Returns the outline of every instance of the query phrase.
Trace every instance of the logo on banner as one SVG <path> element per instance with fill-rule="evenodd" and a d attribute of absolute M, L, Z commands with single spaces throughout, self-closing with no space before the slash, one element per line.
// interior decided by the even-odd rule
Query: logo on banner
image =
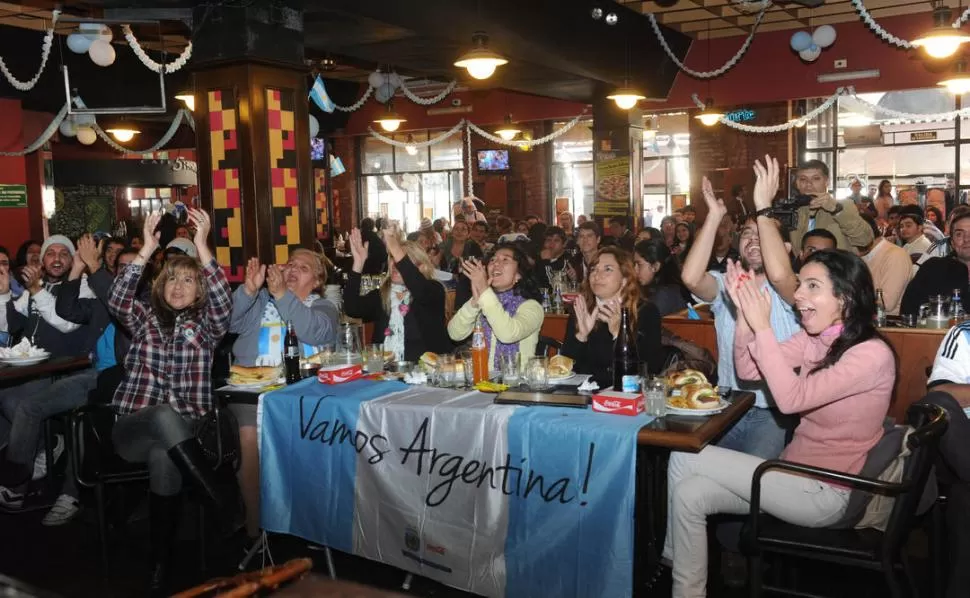
<path fill-rule="evenodd" d="M 415 552 L 419 551 L 421 543 L 419 532 L 415 528 L 408 526 L 410 527 L 405 528 L 404 539 L 405 547 L 409 550 Z"/>

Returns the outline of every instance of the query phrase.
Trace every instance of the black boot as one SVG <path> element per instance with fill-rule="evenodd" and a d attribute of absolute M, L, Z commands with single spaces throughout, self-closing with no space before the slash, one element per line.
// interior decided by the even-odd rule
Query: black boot
<path fill-rule="evenodd" d="M 181 499 L 180 495 L 166 496 L 151 493 L 149 504 L 150 530 L 150 560 L 151 564 L 150 591 L 151 596 L 168 596 L 171 567 L 171 558 L 174 539 L 177 532 Z"/>
<path fill-rule="evenodd" d="M 219 521 L 222 531 L 227 535 L 236 532 L 244 523 L 241 497 L 235 486 L 235 476 L 230 472 L 220 475 L 213 471 L 205 457 L 199 444 L 195 439 L 189 439 L 171 448 L 167 453 L 179 469 L 186 481 L 191 480 L 207 500 L 211 502 Z"/>

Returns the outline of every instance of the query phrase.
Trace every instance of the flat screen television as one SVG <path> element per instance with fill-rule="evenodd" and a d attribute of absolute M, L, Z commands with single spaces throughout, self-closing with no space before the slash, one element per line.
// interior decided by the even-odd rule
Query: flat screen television
<path fill-rule="evenodd" d="M 477 150 L 477 156 L 478 170 L 481 172 L 504 172 L 509 170 L 509 151 L 505 149 L 499 150 Z"/>
<path fill-rule="evenodd" d="M 322 138 L 311 138 L 311 161 L 323 160 L 325 157 L 325 140 Z"/>

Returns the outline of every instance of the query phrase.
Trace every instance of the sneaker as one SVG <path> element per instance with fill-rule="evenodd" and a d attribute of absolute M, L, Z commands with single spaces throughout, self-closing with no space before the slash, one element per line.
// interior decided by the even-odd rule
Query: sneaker
<path fill-rule="evenodd" d="M 57 526 L 65 524 L 74 518 L 79 511 L 79 503 L 77 499 L 67 494 L 60 494 L 55 503 L 42 520 L 42 525 L 47 526 Z"/>
<path fill-rule="evenodd" d="M 18 511 L 23 508 L 24 498 L 24 494 L 16 492 L 4 486 L 0 486 L 0 507 L 12 511 Z"/>
<path fill-rule="evenodd" d="M 32 481 L 36 481 L 46 477 L 48 468 L 47 465 L 46 450 L 42 450 L 36 455 L 33 468 Z M 59 434 L 56 437 L 56 443 L 53 452 L 53 457 L 55 465 L 63 453 L 65 448 L 64 436 Z"/>

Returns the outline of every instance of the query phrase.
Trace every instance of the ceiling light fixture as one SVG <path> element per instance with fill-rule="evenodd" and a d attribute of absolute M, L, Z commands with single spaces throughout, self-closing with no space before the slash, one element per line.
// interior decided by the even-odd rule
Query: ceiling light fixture
<path fill-rule="evenodd" d="M 522 131 L 515 126 L 514 127 L 510 113 L 505 118 L 503 126 L 495 131 L 495 134 L 499 136 L 506 141 L 511 141 Z"/>
<path fill-rule="evenodd" d="M 967 64 L 965 59 L 961 58 L 954 66 L 954 72 L 946 79 L 937 83 L 937 85 L 942 86 L 955 95 L 961 95 L 970 92 L 970 73 L 967 73 Z"/>
<path fill-rule="evenodd" d="M 137 135 L 140 134 L 140 130 L 129 121 L 123 121 L 105 130 L 105 131 L 113 136 L 118 142 L 123 143 L 130 141 Z"/>
<path fill-rule="evenodd" d="M 646 97 L 636 89 L 625 83 L 625 85 L 617 89 L 606 98 L 613 100 L 620 109 L 627 110 L 634 108 L 640 100 L 646 99 Z"/>
<path fill-rule="evenodd" d="M 934 9 L 933 14 L 934 27 L 932 29 L 910 43 L 914 46 L 924 49 L 928 56 L 938 59 L 950 57 L 957 51 L 962 44 L 970 41 L 970 36 L 951 26 L 952 11 L 940 1 Z"/>
<path fill-rule="evenodd" d="M 417 155 L 418 151 L 417 147 L 413 145 L 414 141 L 412 134 L 408 134 L 405 150 L 408 155 L 413 156 Z"/>
<path fill-rule="evenodd" d="M 497 67 L 509 63 L 507 59 L 488 48 L 488 35 L 482 31 L 478 31 L 473 34 L 472 39 L 475 47 L 461 56 L 454 64 L 454 66 L 466 69 L 471 77 L 481 80 L 487 79 L 493 75 Z"/>
<path fill-rule="evenodd" d="M 194 112 L 195 108 L 195 97 L 193 91 L 189 90 L 185 90 L 180 92 L 175 95 L 175 99 L 182 101 L 185 105 L 190 111 Z"/>
<path fill-rule="evenodd" d="M 709 127 L 718 124 L 725 115 L 724 113 L 716 109 L 712 98 L 707 98 L 704 110 L 694 117 L 698 120 L 705 126 Z"/>
<path fill-rule="evenodd" d="M 389 132 L 397 131 L 402 123 L 406 122 L 406 119 L 395 112 L 390 101 L 387 104 L 387 108 L 384 114 L 373 121 L 378 124 L 379 124 L 384 131 Z"/>

